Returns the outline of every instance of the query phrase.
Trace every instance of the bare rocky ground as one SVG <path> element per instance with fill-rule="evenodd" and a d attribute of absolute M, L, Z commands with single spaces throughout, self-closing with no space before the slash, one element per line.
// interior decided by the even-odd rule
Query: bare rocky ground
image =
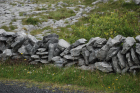
<path fill-rule="evenodd" d="M 12 31 L 16 32 L 21 31 L 22 31 L 30 33 L 33 30 L 41 29 L 45 27 L 53 27 L 51 28 L 66 27 L 67 25 L 71 25 L 78 21 L 78 19 L 84 16 L 84 17 L 89 15 L 83 14 L 86 10 L 87 13 L 91 11 L 93 8 L 94 10 L 96 6 L 93 5 L 93 7 L 85 7 L 85 5 L 80 5 L 80 3 L 79 1 L 79 5 L 74 6 L 72 5 L 68 5 L 68 4 L 64 2 L 60 2 L 56 4 L 51 4 L 51 7 L 49 7 L 48 2 L 47 2 L 43 4 L 36 4 L 34 0 L 8 0 L 4 2 L 1 2 L 0 5 L 0 29 L 2 26 L 6 26 L 8 27 L 12 25 L 13 26 L 18 27 Z M 46 15 L 49 15 L 49 12 L 52 11 L 57 11 L 59 9 L 65 8 L 62 6 L 67 6 L 65 7 L 69 10 L 73 10 L 75 12 L 75 16 L 72 16 L 68 18 L 58 20 L 52 19 L 48 19 L 48 21 L 47 22 L 43 22 L 39 23 L 36 25 L 23 25 L 22 23 L 22 19 L 27 18 L 27 16 L 32 15 L 34 15 L 33 18 L 39 17 L 38 13 L 39 14 L 42 13 L 46 13 Z M 39 9 L 44 8 L 43 10 L 37 11 L 36 9 L 37 8 Z M 41 33 L 40 35 L 36 35 L 40 38 L 42 38 Z M 79 8 L 77 11 L 74 9 Z M 46 31 L 45 29 L 44 33 Z M 41 21 L 41 18 L 40 19 Z"/>
<path fill-rule="evenodd" d="M 31 84 L 30 82 L 30 84 L 26 82 L 12 81 L 4 81 L 6 82 L 0 81 L 0 93 L 94 93 L 94 91 L 81 90 L 77 90 L 66 88 L 54 87 L 51 85 L 47 85 L 47 86 L 45 85 L 42 87 L 41 88 L 37 85 Z M 99 92 L 102 93 L 104 92 Z"/>

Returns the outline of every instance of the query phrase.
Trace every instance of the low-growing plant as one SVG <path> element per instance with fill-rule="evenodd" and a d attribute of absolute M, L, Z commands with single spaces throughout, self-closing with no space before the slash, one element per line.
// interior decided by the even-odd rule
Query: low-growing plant
<path fill-rule="evenodd" d="M 6 30 L 4 31 L 9 31 L 9 27 L 4 25 L 5 26 L 3 26 L 0 28 Z"/>
<path fill-rule="evenodd" d="M 23 16 L 26 12 L 19 12 L 19 16 Z"/>
<path fill-rule="evenodd" d="M 17 27 L 12 25 L 9 26 L 10 30 L 14 30 L 18 28 Z"/>
<path fill-rule="evenodd" d="M 24 19 L 22 20 L 23 24 L 28 24 L 37 25 L 38 22 L 40 22 L 40 20 L 36 18 L 28 17 L 30 18 Z"/>
<path fill-rule="evenodd" d="M 48 18 L 51 19 L 59 20 L 62 19 L 69 17 L 76 15 L 75 14 L 73 10 L 69 10 L 65 8 L 61 8 L 63 9 L 59 9 L 56 11 L 49 12 Z"/>
<path fill-rule="evenodd" d="M 127 37 L 128 36 L 136 36 L 139 32 L 139 28 L 138 24 L 137 17 L 136 17 L 134 12 L 128 12 L 122 16 L 120 16 L 117 12 L 113 12 L 109 14 L 99 15 L 101 14 L 96 14 L 96 13 L 90 16 L 90 21 L 89 19 L 90 25 L 91 26 L 85 26 L 83 25 L 79 27 L 73 26 L 74 31 L 73 33 L 76 38 L 76 39 L 84 37 L 85 38 L 89 40 L 92 37 L 97 37 L 99 36 L 103 38 L 107 38 L 112 37 L 112 38 L 119 34 Z M 128 19 L 133 18 L 133 20 L 130 20 Z"/>

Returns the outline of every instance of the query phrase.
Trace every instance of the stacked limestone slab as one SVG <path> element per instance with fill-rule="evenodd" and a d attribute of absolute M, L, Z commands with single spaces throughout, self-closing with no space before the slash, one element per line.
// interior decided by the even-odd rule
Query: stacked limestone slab
<path fill-rule="evenodd" d="M 132 37 L 124 37 L 120 35 L 118 35 L 113 38 L 109 38 L 107 41 L 105 38 L 95 37 L 91 38 L 88 42 L 86 39 L 82 38 L 78 40 L 74 43 L 70 45 L 68 42 L 63 39 L 59 39 L 59 36 L 55 34 L 51 34 L 43 37 L 43 40 L 37 40 L 34 36 L 30 35 L 26 35 L 25 33 L 21 32 L 15 32 L 17 33 L 11 32 L 6 32 L 5 30 L 1 29 L 0 30 L 0 59 L 2 60 L 6 60 L 7 58 L 16 59 L 24 58 L 30 61 L 30 64 L 36 64 L 40 63 L 49 64 L 54 64 L 55 66 L 62 67 L 67 67 L 75 65 L 84 70 L 90 70 L 97 69 L 102 71 L 103 72 L 114 72 L 119 73 L 134 72 L 134 73 L 140 69 L 140 35 L 138 35 L 135 39 Z"/>

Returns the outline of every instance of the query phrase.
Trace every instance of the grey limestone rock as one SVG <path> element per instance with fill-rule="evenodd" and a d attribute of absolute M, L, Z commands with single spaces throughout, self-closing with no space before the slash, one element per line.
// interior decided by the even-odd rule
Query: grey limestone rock
<path fill-rule="evenodd" d="M 136 53 L 140 55 L 140 43 L 136 43 Z"/>
<path fill-rule="evenodd" d="M 13 36 L 11 37 L 16 37 L 17 36 L 15 32 L 5 32 L 1 34 L 4 36 L 7 37 Z"/>
<path fill-rule="evenodd" d="M 101 70 L 103 72 L 112 72 L 113 70 L 111 65 L 106 62 L 96 62 L 95 65 L 96 69 Z"/>
<path fill-rule="evenodd" d="M 131 68 L 130 66 L 130 71 L 133 70 L 140 69 L 140 66 L 132 66 Z"/>
<path fill-rule="evenodd" d="M 87 50 L 90 52 L 95 51 L 93 47 L 91 46 L 86 46 Z"/>
<path fill-rule="evenodd" d="M 93 46 L 95 41 L 101 38 L 99 37 L 94 37 L 96 38 L 91 38 L 87 44 L 85 45 L 88 46 Z"/>
<path fill-rule="evenodd" d="M 128 72 L 129 68 L 127 65 L 122 71 L 122 74 L 126 74 L 124 73 Z"/>
<path fill-rule="evenodd" d="M 49 44 L 55 44 L 53 43 L 57 44 L 58 42 L 58 38 L 53 38 L 49 39 L 50 40 L 46 43 L 44 43 L 45 48 L 48 49 L 49 48 Z"/>
<path fill-rule="evenodd" d="M 25 37 L 23 36 L 19 36 L 15 38 L 15 42 L 10 46 L 12 47 L 14 52 L 18 52 L 16 51 L 21 47 L 25 40 Z"/>
<path fill-rule="evenodd" d="M 126 54 L 126 53 L 135 43 L 136 42 L 134 38 L 132 37 L 127 37 L 125 40 L 124 44 L 123 42 L 123 48 L 121 52 L 122 54 Z"/>
<path fill-rule="evenodd" d="M 58 48 L 55 48 L 54 52 L 54 56 L 59 56 L 62 51 Z"/>
<path fill-rule="evenodd" d="M 31 58 L 36 59 L 40 59 L 39 55 L 32 55 Z"/>
<path fill-rule="evenodd" d="M 86 47 L 85 46 L 82 50 L 82 54 L 84 58 L 85 62 L 85 65 L 89 65 L 89 58 L 90 54 Z"/>
<path fill-rule="evenodd" d="M 80 58 L 78 57 L 74 57 L 70 55 L 65 55 L 64 57 L 65 59 L 74 60 L 78 60 Z"/>
<path fill-rule="evenodd" d="M 83 58 L 79 58 L 78 61 L 78 66 L 86 65 L 85 64 L 85 62 Z"/>
<path fill-rule="evenodd" d="M 78 62 L 72 62 L 65 64 L 65 67 L 69 67 L 73 66 Z"/>
<path fill-rule="evenodd" d="M 140 0 L 133 0 L 135 4 L 139 5 L 140 4 Z"/>
<path fill-rule="evenodd" d="M 40 52 L 45 52 L 46 50 L 46 48 L 38 48 L 37 50 Z"/>
<path fill-rule="evenodd" d="M 140 35 L 138 35 L 138 37 L 137 35 L 135 39 L 139 42 L 140 42 Z"/>
<path fill-rule="evenodd" d="M 104 38 L 101 38 L 97 39 L 94 43 L 93 47 L 103 47 L 106 43 L 108 41 Z"/>
<path fill-rule="evenodd" d="M 55 64 L 66 64 L 67 63 L 67 59 L 66 61 L 65 59 L 60 57 L 61 56 L 56 56 L 52 58 L 52 60 L 54 63 Z"/>
<path fill-rule="evenodd" d="M 0 41 L 6 41 L 8 38 L 4 36 L 1 36 L 0 39 Z"/>
<path fill-rule="evenodd" d="M 32 52 L 32 49 L 33 47 L 30 43 L 26 45 L 25 48 L 29 55 L 30 54 L 31 56 Z"/>
<path fill-rule="evenodd" d="M 42 60 L 44 59 L 40 60 L 40 62 L 46 64 L 51 63 L 46 60 L 48 59 L 44 60 L 46 59 Z"/>
<path fill-rule="evenodd" d="M 2 51 L 6 49 L 6 47 L 5 43 L 0 41 L 0 51 Z"/>
<path fill-rule="evenodd" d="M 123 69 L 126 67 L 127 62 L 126 58 L 124 54 L 123 53 L 122 55 L 120 50 L 117 55 L 117 56 L 119 60 L 119 64 L 122 70 Z"/>
<path fill-rule="evenodd" d="M 61 56 L 56 56 L 52 58 L 52 60 L 53 62 L 58 61 L 63 58 L 59 57 Z"/>
<path fill-rule="evenodd" d="M 60 55 L 61 56 L 68 55 L 66 54 L 70 53 L 70 51 L 71 47 L 69 47 L 65 49 Z"/>
<path fill-rule="evenodd" d="M 7 45 L 10 47 L 13 42 L 14 44 L 14 37 L 8 37 L 6 41 Z"/>
<path fill-rule="evenodd" d="M 97 54 L 97 58 L 100 60 L 105 60 L 106 56 L 107 56 L 107 52 L 108 52 L 110 47 L 108 45 L 104 45 L 98 52 Z"/>
<path fill-rule="evenodd" d="M 132 59 L 131 54 L 132 53 L 128 52 L 126 53 L 126 57 L 129 67 L 130 67 L 134 65 L 134 63 Z"/>
<path fill-rule="evenodd" d="M 63 39 L 60 39 L 58 43 L 58 47 L 59 46 L 65 49 L 66 47 L 67 49 L 70 45 L 68 42 Z"/>
<path fill-rule="evenodd" d="M 48 58 L 48 54 L 46 57 L 45 55 L 40 57 L 43 59 L 47 59 Z"/>
<path fill-rule="evenodd" d="M 29 34 L 28 36 L 27 34 L 28 39 L 32 46 L 37 42 L 39 41 L 33 36 Z"/>
<path fill-rule="evenodd" d="M 22 57 L 18 55 L 15 55 L 14 57 L 13 55 L 11 59 L 21 59 Z"/>
<path fill-rule="evenodd" d="M 117 55 L 117 54 L 120 49 L 120 47 L 113 47 L 111 48 L 110 48 L 108 52 L 106 57 L 106 61 L 109 61 L 113 56 Z"/>
<path fill-rule="evenodd" d="M 117 35 L 117 36 L 112 39 L 113 38 L 109 38 L 108 42 L 107 43 L 110 47 L 118 45 L 125 41 L 126 38 L 121 35 Z"/>
<path fill-rule="evenodd" d="M 121 73 L 121 70 L 119 65 L 119 61 L 117 57 L 118 56 L 114 56 L 113 58 L 112 56 L 112 64 L 113 68 L 116 73 Z"/>
<path fill-rule="evenodd" d="M 40 62 L 42 60 L 38 59 L 33 60 L 36 62 Z"/>
<path fill-rule="evenodd" d="M 11 57 L 13 54 L 12 55 L 12 50 L 10 49 L 5 49 L 3 52 L 2 57 L 5 57 L 3 58 L 7 57 Z"/>
<path fill-rule="evenodd" d="M 21 57 L 23 57 L 23 58 L 28 60 L 31 61 L 31 56 L 29 55 L 25 55 Z"/>
<path fill-rule="evenodd" d="M 3 29 L 0 29 L 0 36 L 5 32 L 7 32 Z"/>
<path fill-rule="evenodd" d="M 71 56 L 79 56 L 81 53 L 82 48 L 86 45 L 84 43 L 83 45 L 79 45 L 79 46 L 70 50 Z"/>
<path fill-rule="evenodd" d="M 78 69 L 85 70 L 94 71 L 96 68 L 94 64 L 90 64 L 87 66 L 83 65 L 80 67 L 78 67 Z"/>
<path fill-rule="evenodd" d="M 36 54 L 35 53 L 40 46 L 42 45 L 42 41 L 39 41 L 35 43 L 31 51 L 32 54 Z"/>
<path fill-rule="evenodd" d="M 74 48 L 80 45 L 85 44 L 87 40 L 83 38 L 82 38 L 78 40 L 70 46 L 72 47 L 73 48 Z"/>
<path fill-rule="evenodd" d="M 51 39 L 58 39 L 60 37 L 54 33 L 43 37 L 43 42 L 47 42 L 46 43 Z M 59 41 L 55 42 L 58 43 L 58 42 Z M 51 43 L 52 43 L 52 42 L 51 41 Z"/>
<path fill-rule="evenodd" d="M 36 52 L 37 55 L 48 55 L 48 52 Z"/>
<path fill-rule="evenodd" d="M 136 54 L 133 48 L 131 48 L 131 55 L 132 59 L 137 66 L 138 64 L 139 66 L 140 62 L 137 55 Z"/>
<path fill-rule="evenodd" d="M 22 54 L 28 54 L 26 50 L 26 48 L 23 44 L 18 50 L 19 53 Z"/>
<path fill-rule="evenodd" d="M 100 2 L 102 2 L 102 0 L 98 0 L 94 2 L 92 2 L 92 5 L 94 5 Z"/>
<path fill-rule="evenodd" d="M 95 50 L 93 50 L 89 55 L 89 63 L 95 63 L 97 58 L 96 59 Z"/>
<path fill-rule="evenodd" d="M 54 55 L 54 44 L 49 44 L 49 50 L 48 61 L 50 62 L 52 59 Z"/>
<path fill-rule="evenodd" d="M 55 64 L 54 66 L 61 68 L 65 66 L 62 64 Z"/>

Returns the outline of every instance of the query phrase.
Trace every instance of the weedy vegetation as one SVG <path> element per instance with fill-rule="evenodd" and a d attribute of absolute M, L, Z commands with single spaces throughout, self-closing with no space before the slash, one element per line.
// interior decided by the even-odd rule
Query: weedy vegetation
<path fill-rule="evenodd" d="M 124 75 L 111 73 L 103 73 L 99 71 L 92 71 L 94 72 L 80 70 L 74 67 L 66 68 L 58 68 L 51 65 L 44 65 L 40 64 L 36 65 L 30 65 L 24 60 L 17 60 L 13 61 L 11 60 L 7 60 L 4 64 L 1 60 L 0 65 L 0 78 L 11 79 L 9 80 L 20 79 L 25 79 L 40 82 L 48 82 L 62 84 L 68 84 L 81 86 L 92 89 L 93 90 L 109 92 L 130 93 L 139 93 L 140 91 L 140 72 L 138 72 L 136 76 L 131 75 L 133 74 L 128 73 Z M 73 25 L 69 25 L 65 27 L 59 27 L 60 31 L 59 32 L 55 29 L 53 29 L 50 27 L 46 27 L 42 29 L 38 29 L 31 32 L 32 35 L 36 35 L 39 34 L 45 30 L 49 29 L 53 30 L 49 33 L 55 33 L 59 35 L 59 38 L 62 38 L 71 43 L 74 43 L 77 39 L 84 38 L 88 40 L 92 37 L 98 37 L 107 38 L 112 37 L 112 38 L 117 35 L 120 34 L 126 37 L 129 36 L 135 37 L 135 36 L 140 34 L 140 22 L 139 24 L 140 16 L 140 6 L 135 5 L 132 1 L 132 3 L 126 3 L 122 0 L 119 0 L 115 2 L 112 1 L 114 0 L 111 0 L 107 3 L 99 3 L 97 4 L 95 9 L 94 9 L 89 13 L 84 12 L 90 16 L 86 17 L 80 18 L 78 22 Z M 34 15 L 30 15 L 27 19 L 23 19 L 23 24 L 28 24 L 37 25 L 38 21 L 39 22 L 47 21 L 50 18 L 57 20 L 63 19 L 72 16 L 76 14 L 72 11 L 65 8 L 67 6 L 64 6 L 64 9 L 59 9 L 56 11 L 52 11 L 49 13 L 45 13 L 50 15 L 38 14 L 40 16 L 36 18 L 33 18 Z M 65 2 L 69 5 L 73 6 L 78 5 L 79 0 L 39 0 L 35 0 L 35 3 L 39 4 L 48 2 L 49 8 L 50 8 L 52 4 L 56 4 L 61 1 Z M 80 5 L 84 4 L 84 5 L 93 7 L 92 2 L 96 0 L 80 0 L 81 1 Z M 9 28 L 6 26 L 4 26 L 0 28 L 4 28 L 7 32 Z M 36 9 L 39 10 L 44 10 L 47 8 L 43 8 L 41 9 Z M 72 31 L 67 30 L 72 27 Z M 43 20 L 39 20 L 40 17 Z M 75 9 L 78 10 L 78 8 Z M 67 20 L 66 23 L 68 23 Z M 13 27 L 10 28 L 13 29 Z"/>
<path fill-rule="evenodd" d="M 58 68 L 54 66 L 49 64 L 47 65 L 37 64 L 39 65 L 29 65 L 27 61 L 24 59 L 22 60 L 16 60 L 10 61 L 12 60 L 8 60 L 4 63 L 1 63 L 0 66 L 0 77 L 6 79 L 12 80 L 16 79 L 20 79 L 31 80 L 35 82 L 47 82 L 61 84 L 77 85 L 82 87 L 89 88 L 94 91 L 101 91 L 105 92 L 105 91 L 109 92 L 113 92 L 132 93 L 139 93 L 140 83 L 140 78 L 139 80 L 140 74 L 138 72 L 136 76 L 132 76 L 134 75 L 128 73 L 128 74 L 123 75 L 112 73 L 104 73 L 97 70 L 93 71 L 94 72 L 81 70 L 74 67 L 66 68 Z"/>

